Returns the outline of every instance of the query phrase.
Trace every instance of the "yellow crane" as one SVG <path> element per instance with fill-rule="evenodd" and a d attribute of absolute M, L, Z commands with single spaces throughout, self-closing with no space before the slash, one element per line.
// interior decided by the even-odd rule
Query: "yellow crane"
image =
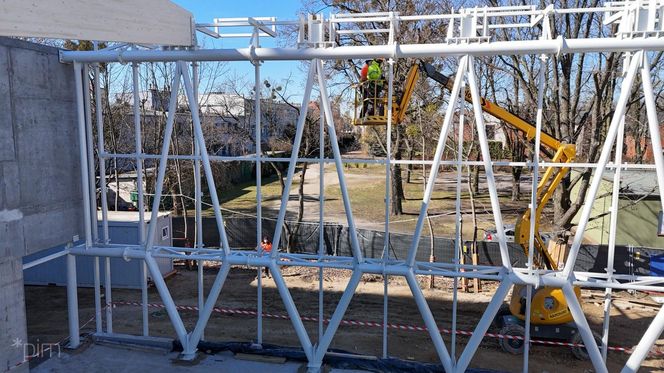
<path fill-rule="evenodd" d="M 531 314 L 531 324 L 539 326 L 530 334 L 535 337 L 572 341 L 582 343 L 566 301 L 561 289 L 546 287 L 541 287 L 532 291 Z M 534 248 L 535 267 L 557 270 L 558 265 L 549 252 L 539 230 L 543 211 L 558 186 L 569 172 L 569 167 L 558 167 L 550 166 L 544 172 L 536 189 L 537 207 L 535 211 Z M 453 87 L 453 80 L 439 72 L 430 64 L 421 61 L 412 65 L 406 78 L 401 96 L 393 99 L 392 110 L 393 123 L 401 123 L 405 117 L 409 102 L 420 75 L 418 70 L 450 91 Z M 496 318 L 497 323 L 501 328 L 501 334 L 514 335 L 523 335 L 525 331 L 523 325 L 526 318 L 526 287 L 522 285 L 514 285 L 508 309 L 504 309 Z M 356 99 L 356 104 L 361 103 L 364 109 L 359 112 L 365 114 L 354 118 L 353 123 L 357 125 L 385 125 L 387 121 L 387 99 L 378 92 L 370 92 L 360 86 L 356 94 L 363 99 Z M 502 121 L 523 134 L 528 141 L 533 141 L 537 133 L 536 127 L 519 117 L 488 100 L 482 97 L 480 103 L 483 111 Z M 576 154 L 575 144 L 564 144 L 548 134 L 541 132 L 540 137 L 541 146 L 552 152 L 551 163 L 569 163 L 574 161 Z M 527 257 L 529 249 L 531 208 L 526 210 L 518 219 L 515 229 L 515 242 L 521 246 Z M 519 354 L 523 349 L 523 341 L 516 339 L 500 339 L 501 346 L 507 351 Z M 587 360 L 587 354 L 584 348 L 573 347 L 574 355 Z M 465 101 L 472 102 L 470 92 L 466 90 Z M 575 287 L 576 296 L 580 299 L 580 289 Z M 373 108 L 373 112 L 366 110 L 367 107 Z"/>

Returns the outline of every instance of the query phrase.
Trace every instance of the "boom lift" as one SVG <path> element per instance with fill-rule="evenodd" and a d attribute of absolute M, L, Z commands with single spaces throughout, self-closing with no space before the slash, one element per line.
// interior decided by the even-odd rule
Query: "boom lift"
<path fill-rule="evenodd" d="M 532 338 L 541 338 L 571 341 L 575 343 L 582 343 L 565 298 L 561 289 L 546 287 L 541 287 L 532 291 L 531 314 L 531 324 L 535 326 L 531 332 Z M 536 251 L 534 256 L 535 266 L 542 269 L 558 270 L 558 265 L 549 252 L 539 232 L 540 222 L 544 208 L 553 195 L 557 187 L 569 171 L 569 167 L 551 167 L 546 169 L 539 182 L 536 190 L 537 206 L 535 212 L 534 247 Z M 404 85 L 404 90 L 399 100 L 394 100 L 392 117 L 398 124 L 404 119 L 408 104 L 419 77 L 418 70 L 450 91 L 453 87 L 453 80 L 437 71 L 428 63 L 421 61 L 411 67 Z M 526 317 L 526 287 L 522 285 L 514 285 L 508 309 L 504 307 L 496 318 L 496 324 L 501 328 L 501 334 L 517 336 L 525 334 L 524 324 Z M 524 134 L 529 141 L 534 140 L 537 132 L 536 127 L 519 117 L 482 97 L 481 106 L 484 111 Z M 565 144 L 543 132 L 540 135 L 541 145 L 552 153 L 551 163 L 571 163 L 575 158 L 576 150 L 574 144 Z M 515 242 L 519 244 L 528 257 L 529 245 L 531 209 L 527 209 L 518 219 L 515 230 Z M 377 110 L 376 115 L 356 118 L 354 125 L 384 125 L 387 121 L 385 110 Z M 523 349 L 523 340 L 502 338 L 500 343 L 504 350 L 513 353 L 521 353 Z M 587 359 L 588 355 L 584 348 L 573 347 L 572 351 L 577 358 Z M 385 107 L 388 100 L 374 97 L 376 108 Z M 473 102 L 470 93 L 467 89 L 465 96 L 466 102 Z M 574 287 L 575 295 L 580 301 L 580 288 Z"/>

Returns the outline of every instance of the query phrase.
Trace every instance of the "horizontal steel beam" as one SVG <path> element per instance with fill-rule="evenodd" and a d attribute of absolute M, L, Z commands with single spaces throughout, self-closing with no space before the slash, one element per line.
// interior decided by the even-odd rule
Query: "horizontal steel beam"
<path fill-rule="evenodd" d="M 369 46 L 345 46 L 333 48 L 250 48 L 228 49 L 166 50 L 138 50 L 60 51 L 60 61 L 65 62 L 79 62 L 83 63 L 104 62 L 150 62 L 173 61 L 262 61 L 305 60 L 321 59 L 325 60 L 377 58 L 411 58 L 442 57 L 468 55 L 478 56 L 499 55 L 548 54 L 602 52 L 624 52 L 640 50 L 664 50 L 664 38 L 623 39 L 617 38 L 597 38 L 567 39 L 560 37 L 554 40 L 501 41 L 485 43 L 455 44 L 440 43 L 436 44 L 404 44 Z"/>
<path fill-rule="evenodd" d="M 416 262 L 413 272 L 417 275 L 444 277 L 477 278 L 493 281 L 510 281 L 517 284 L 528 284 L 538 287 L 543 286 L 562 287 L 569 281 L 559 276 L 561 271 L 543 271 L 530 275 L 527 268 L 515 268 L 508 274 L 502 266 L 458 265 L 446 263 Z M 380 259 L 369 258 L 362 264 L 353 263 L 353 257 L 339 256 L 328 256 L 320 257 L 314 254 L 279 254 L 276 264 L 280 266 L 293 266 L 355 270 L 373 274 L 404 276 L 410 271 L 404 260 L 393 260 L 384 262 Z M 606 280 L 607 273 L 578 272 L 578 278 L 572 281 L 572 285 L 591 288 L 609 288 L 627 290 L 655 291 L 664 292 L 664 279 L 654 276 L 613 275 L 613 280 Z M 154 246 L 151 257 L 187 260 L 202 260 L 216 262 L 225 261 L 223 251 L 210 249 Z M 121 257 L 127 260 L 145 258 L 145 251 L 138 245 L 117 245 L 90 247 L 78 246 L 70 249 L 69 254 L 82 256 Z M 232 250 L 225 259 L 233 265 L 242 265 L 254 267 L 265 267 L 271 264 L 270 256 L 260 255 L 255 251 L 239 250 Z"/>

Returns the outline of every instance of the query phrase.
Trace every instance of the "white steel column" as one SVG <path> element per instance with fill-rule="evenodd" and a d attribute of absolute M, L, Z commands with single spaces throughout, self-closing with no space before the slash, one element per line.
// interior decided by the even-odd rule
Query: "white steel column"
<path fill-rule="evenodd" d="M 363 273 L 356 267 L 342 295 L 323 335 L 315 349 L 314 359 L 309 361 L 308 367 L 313 370 L 320 368 L 324 356 L 339 326 L 358 285 Z"/>
<path fill-rule="evenodd" d="M 607 132 L 606 138 L 597 163 L 597 168 L 595 172 L 586 196 L 577 227 L 573 242 L 563 270 L 563 276 L 570 277 L 573 271 L 576 260 L 592 210 L 594 201 L 602 179 L 603 172 L 608 162 L 617 134 L 619 125 L 626 112 L 626 106 L 637 69 L 639 68 L 643 59 L 643 52 L 639 51 L 633 55 L 626 75 L 621 85 L 619 98 L 617 102 L 611 123 Z"/>
<path fill-rule="evenodd" d="M 199 249 L 204 247 L 203 240 L 202 207 L 202 200 L 200 164 L 200 148 L 194 138 L 194 176 L 195 222 L 196 230 L 194 247 Z M 205 260 L 197 260 L 197 278 L 199 317 L 201 317 L 204 305 L 204 296 L 205 292 L 204 283 L 204 274 Z M 199 104 L 199 66 L 198 62 L 192 62 L 192 70 L 194 94 L 194 100 Z M 204 331 L 201 335 L 201 340 L 205 339 Z M 192 140 L 194 135 L 192 134 Z"/>
<path fill-rule="evenodd" d="M 88 186 L 88 191 L 90 198 L 90 211 L 91 227 L 92 241 L 97 244 L 98 240 L 97 213 L 96 193 L 94 163 L 94 140 L 92 128 L 91 101 L 89 65 L 85 64 L 83 67 L 83 85 L 84 101 L 86 125 L 86 140 L 87 156 L 88 160 L 87 164 Z"/>
<path fill-rule="evenodd" d="M 426 188 L 424 194 L 411 244 L 408 255 L 407 264 L 412 267 L 415 263 L 420 238 L 429 204 L 431 199 L 443 154 L 450 126 L 453 119 L 457 101 L 450 98 L 450 102 L 447 108 L 438 141 Z M 461 83 L 467 67 L 467 56 L 463 56 L 458 67 L 454 83 L 450 97 L 458 97 L 461 87 Z"/>
<path fill-rule="evenodd" d="M 181 63 L 177 63 L 175 68 L 173 80 L 171 85 L 172 89 L 170 97 L 166 127 L 164 131 L 163 141 L 155 190 L 147 241 L 144 246 L 145 248 L 145 262 L 151 275 L 156 288 L 165 305 L 165 308 L 181 343 L 184 351 L 188 351 L 189 349 L 187 332 L 171 295 L 159 269 L 158 265 L 152 255 L 152 246 L 156 229 L 156 225 L 159 207 L 159 202 L 162 195 L 163 185 L 167 162 L 167 157 L 176 114 L 177 96 L 180 86 L 180 79 L 183 74 Z"/>
<path fill-rule="evenodd" d="M 152 251 L 146 251 L 144 260 L 152 276 L 156 288 L 161 297 L 170 320 L 178 338 L 183 347 L 183 351 L 189 351 L 189 341 L 187 332 L 183 322 L 178 312 L 177 307 L 162 276 L 158 265 L 152 255 Z M 177 77 L 180 74 L 176 74 Z"/>
<path fill-rule="evenodd" d="M 213 309 L 214 309 L 215 305 L 230 269 L 230 262 L 226 261 L 221 264 L 218 274 L 211 288 L 204 306 L 204 310 L 200 314 L 199 318 L 192 333 L 189 335 L 188 348 L 183 350 L 183 355 L 186 359 L 190 359 L 194 357 L 198 343 L 200 342 L 204 330 L 208 322 Z"/>
<path fill-rule="evenodd" d="M 257 244 L 256 249 L 260 255 L 263 255 L 262 240 L 262 164 L 261 160 L 262 154 L 262 137 L 261 116 L 262 116 L 260 99 L 261 99 L 260 61 L 254 61 L 254 68 L 255 72 L 254 95 L 255 144 L 256 164 L 255 163 L 256 170 L 256 240 Z M 257 344 L 263 344 L 263 320 L 262 315 L 263 311 L 262 278 L 263 267 L 257 267 Z M 257 35 L 253 42 L 258 43 L 259 39 Z"/>
<path fill-rule="evenodd" d="M 576 324 L 578 332 L 580 333 L 586 350 L 589 355 L 596 373 L 609 373 L 603 360 L 591 329 L 583 312 L 583 310 L 575 294 L 572 283 L 568 283 L 562 287 L 570 311 Z"/>
<path fill-rule="evenodd" d="M 658 186 L 660 193 L 660 199 L 664 209 L 664 196 L 662 196 L 662 190 L 664 190 L 664 158 L 662 151 L 661 140 L 659 130 L 659 124 L 654 94 L 652 86 L 652 79 L 650 71 L 650 64 L 647 56 L 642 56 L 643 64 L 641 68 L 644 98 L 646 105 L 647 116 L 657 174 Z M 664 307 L 662 307 L 651 323 L 631 355 L 621 373 L 630 373 L 637 372 L 642 363 L 664 330 Z"/>
<path fill-rule="evenodd" d="M 75 90 L 77 105 L 78 132 L 81 180 L 81 193 L 83 197 L 85 236 L 85 245 L 86 249 L 90 248 L 92 244 L 90 212 L 90 198 L 88 184 L 88 157 L 86 144 L 85 113 L 85 107 L 83 93 L 85 89 L 82 84 L 82 69 L 81 64 L 75 62 L 74 66 L 75 86 Z M 70 338 L 69 347 L 76 348 L 80 345 L 79 330 L 78 304 L 76 270 L 76 258 L 72 255 L 67 255 L 67 292 L 68 312 L 69 332 Z"/>
<path fill-rule="evenodd" d="M 294 302 L 282 275 L 279 267 L 273 259 L 270 265 L 270 271 L 272 274 L 276 287 L 279 292 L 291 322 L 305 354 L 309 362 L 314 361 L 314 348 Z"/>
<path fill-rule="evenodd" d="M 86 131 L 85 107 L 83 93 L 84 88 L 82 82 L 82 67 L 80 63 L 74 63 L 75 90 L 77 105 L 78 132 L 80 164 L 81 180 L 81 193 L 83 197 L 84 219 L 85 244 L 87 248 L 91 247 L 93 242 L 91 222 L 90 198 L 88 180 L 89 182 L 88 171 L 88 161 Z"/>
<path fill-rule="evenodd" d="M 607 265 L 606 269 L 607 275 L 607 281 L 611 281 L 614 274 L 614 264 L 617 226 L 617 222 L 619 203 L 622 158 L 625 120 L 624 116 L 620 122 L 617 136 L 614 165 L 618 166 L 614 169 L 614 176 L 613 180 L 609 234 Z M 609 328 L 612 292 L 612 288 L 606 288 L 604 299 L 604 314 L 602 340 L 602 358 L 606 363 L 608 348 Z"/>
<path fill-rule="evenodd" d="M 388 77 L 387 114 L 386 144 L 385 181 L 385 217 L 384 240 L 384 247 L 382 255 L 383 265 L 389 260 L 390 234 L 391 193 L 391 170 L 392 148 L 392 124 L 394 68 L 395 61 L 389 58 Z M 383 274 L 383 315 L 382 342 L 383 358 L 388 358 L 388 332 L 387 328 L 389 307 L 388 302 L 388 283 L 389 275 Z"/>
<path fill-rule="evenodd" d="M 136 165 L 135 169 L 137 174 L 136 183 L 137 190 L 139 225 L 138 227 L 139 245 L 145 245 L 145 230 L 144 207 L 143 174 L 143 161 L 142 156 L 143 152 L 142 143 L 142 134 L 140 108 L 139 66 L 137 63 L 132 63 L 132 76 L 133 108 L 135 141 Z M 147 268 L 144 262 L 141 265 L 141 280 L 142 316 L 143 336 L 149 336 L 148 313 L 148 309 Z M 150 224 L 156 224 L 156 221 L 151 221 Z"/>
<path fill-rule="evenodd" d="M 462 85 L 458 97 L 449 96 L 449 103 L 453 100 L 458 101 L 459 112 L 457 153 L 456 176 L 456 187 L 455 191 L 456 195 L 455 204 L 455 234 L 454 271 L 459 272 L 460 257 L 464 246 L 462 227 L 463 217 L 461 213 L 461 187 L 463 152 L 464 146 L 463 142 L 464 136 L 465 104 L 464 100 L 465 94 L 465 85 L 462 79 Z M 457 358 L 456 351 L 457 310 L 458 308 L 458 278 L 456 275 L 453 280 L 452 326 L 451 343 L 450 354 L 454 364 Z"/>
<path fill-rule="evenodd" d="M 655 97 L 652 86 L 652 79 L 650 71 L 650 63 L 646 54 L 642 52 L 643 58 L 643 64 L 641 68 L 643 89 L 644 93 L 644 98 L 646 105 L 650 136 L 653 149 L 653 157 L 655 162 L 658 186 L 660 193 L 660 199 L 662 210 L 664 212 L 664 196 L 662 191 L 664 191 L 664 154 L 662 148 L 661 139 L 659 129 L 660 124 L 658 118 L 657 107 L 655 103 Z"/>
<path fill-rule="evenodd" d="M 102 98 L 101 94 L 99 74 L 100 75 L 99 64 L 94 64 L 93 69 L 93 79 L 95 103 L 95 119 L 97 131 L 97 147 L 99 166 L 99 173 L 100 195 L 102 223 L 102 245 L 109 244 L 108 219 L 108 207 L 106 181 L 106 160 L 102 155 L 104 152 L 104 132 L 102 106 L 101 102 Z M 96 332 L 101 334 L 103 327 L 101 297 L 100 257 L 94 257 L 94 279 L 95 313 Z M 93 44 L 97 49 L 97 42 Z"/>
<path fill-rule="evenodd" d="M 154 239 L 156 231 L 160 202 L 162 196 L 164 179 L 168 161 L 168 157 L 170 145 L 176 114 L 177 101 L 178 97 L 178 93 L 180 86 L 180 78 L 182 75 L 182 66 L 177 62 L 175 69 L 174 75 L 171 86 L 171 91 L 166 124 L 164 131 L 156 182 L 150 217 L 150 223 L 148 227 L 147 238 L 143 244 L 146 251 L 151 251 L 154 244 Z"/>
<path fill-rule="evenodd" d="M 468 70 L 467 68 L 468 84 L 471 95 L 479 143 L 485 168 L 485 175 L 493 212 L 494 220 L 499 241 L 502 264 L 507 270 L 512 268 L 506 242 L 502 217 L 495 181 L 484 123 L 478 86 L 475 76 L 474 65 L 474 57 L 470 56 L 468 60 Z"/>
<path fill-rule="evenodd" d="M 325 118 L 322 106 L 322 98 L 319 101 L 319 156 L 320 160 L 319 165 L 319 229 L 318 252 L 319 262 L 325 254 L 324 241 L 324 217 L 325 195 L 325 164 L 324 160 L 325 156 L 325 130 L 324 132 Z M 323 321 L 324 315 L 323 311 L 324 303 L 324 270 L 322 266 L 319 269 L 319 287 L 318 291 L 319 295 L 318 330 L 318 336 L 319 344 L 324 332 Z"/>
<path fill-rule="evenodd" d="M 631 353 L 631 354 L 625 365 L 621 371 L 621 373 L 636 373 L 645 359 L 646 359 L 650 351 L 661 335 L 664 330 L 664 307 L 662 307 L 655 317 L 637 345 Z"/>
<path fill-rule="evenodd" d="M 427 303 L 414 273 L 410 270 L 405 276 L 409 287 L 431 338 L 435 349 L 446 372 L 453 372 L 453 363 L 450 356 L 432 313 Z"/>
<path fill-rule="evenodd" d="M 346 184 L 345 176 L 341 159 L 341 155 L 337 138 L 334 120 L 327 91 L 326 83 L 321 73 L 318 75 L 319 83 L 319 88 L 323 105 L 323 109 L 326 117 L 326 123 L 328 131 L 328 135 L 333 153 L 336 168 L 346 216 L 353 254 L 356 263 L 361 263 L 365 260 L 360 249 L 359 243 L 351 206 L 350 199 Z M 317 67 L 319 71 L 323 71 L 323 66 L 321 60 L 316 60 Z"/>
<path fill-rule="evenodd" d="M 106 311 L 106 333 L 112 334 L 113 330 L 112 307 L 113 309 L 112 300 L 111 272 L 111 257 L 106 257 L 104 261 L 104 276 L 105 274 L 104 283 L 105 309 Z"/>
<path fill-rule="evenodd" d="M 288 172 L 281 200 L 280 208 L 274 233 L 272 242 L 273 246 L 272 250 L 270 254 L 271 258 L 276 258 L 279 250 L 281 236 L 289 199 L 290 191 L 298 157 L 303 132 L 307 114 L 308 105 L 314 80 L 314 75 L 316 71 L 316 65 L 315 61 L 311 61 L 308 75 L 303 96 L 302 104 L 300 108 L 300 112 L 296 128 L 296 132 L 294 142 L 291 153 Z"/>
<path fill-rule="evenodd" d="M 536 123 L 535 144 L 533 149 L 532 172 L 531 188 L 529 242 L 528 255 L 528 274 L 532 275 L 534 259 L 534 249 L 536 222 L 537 198 L 537 189 L 539 182 L 539 158 L 541 142 L 541 137 L 543 117 L 543 102 L 545 91 L 545 75 L 548 65 L 548 58 L 545 54 L 540 57 L 540 69 L 538 72 L 538 87 L 537 104 Z M 531 314 L 532 294 L 533 289 L 532 285 L 527 285 L 526 304 L 526 311 L 524 347 L 523 372 L 528 372 L 530 345 Z"/>
<path fill-rule="evenodd" d="M 476 352 L 488 329 L 493 321 L 496 314 L 512 286 L 511 280 L 504 277 L 499 286 L 496 290 L 484 313 L 479 321 L 455 366 L 455 372 L 460 373 L 465 372 L 472 358 Z"/>
<path fill-rule="evenodd" d="M 68 322 L 69 330 L 69 343 L 68 347 L 73 349 L 78 347 L 80 345 L 79 326 L 78 301 L 77 292 L 76 256 L 69 254 L 66 255 L 67 285 Z"/>

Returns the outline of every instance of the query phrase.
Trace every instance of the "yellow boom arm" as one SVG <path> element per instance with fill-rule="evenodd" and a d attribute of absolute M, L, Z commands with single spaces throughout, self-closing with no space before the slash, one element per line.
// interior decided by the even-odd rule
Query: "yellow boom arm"
<path fill-rule="evenodd" d="M 541 267 L 543 265 L 550 269 L 557 270 L 558 266 L 549 253 L 539 233 L 539 227 L 542 213 L 545 206 L 551 198 L 557 187 L 569 171 L 569 167 L 555 167 L 551 166 L 546 169 L 538 184 L 537 191 L 537 207 L 535 213 L 534 247 L 540 255 L 541 260 L 536 260 L 535 264 Z M 482 97 L 481 106 L 484 111 L 523 133 L 528 140 L 533 140 L 537 132 L 536 127 L 508 111 Z M 568 163 L 573 161 L 575 157 L 575 146 L 571 144 L 565 144 L 541 131 L 540 140 L 542 145 L 555 152 L 551 162 L 558 163 Z M 515 241 L 521 245 L 526 255 L 528 254 L 530 231 L 530 220 L 531 210 L 527 209 L 517 222 L 515 232 Z M 451 91 L 453 87 L 453 80 L 435 70 L 433 66 L 420 60 L 420 68 L 426 75 L 439 83 L 444 87 Z M 409 92 L 407 98 L 409 99 L 417 79 L 417 73 L 413 76 L 409 73 L 405 86 L 404 93 Z M 397 118 L 403 118 L 409 101 L 402 101 L 398 108 Z M 465 97 L 466 101 L 472 103 L 472 97 L 467 89 Z"/>

